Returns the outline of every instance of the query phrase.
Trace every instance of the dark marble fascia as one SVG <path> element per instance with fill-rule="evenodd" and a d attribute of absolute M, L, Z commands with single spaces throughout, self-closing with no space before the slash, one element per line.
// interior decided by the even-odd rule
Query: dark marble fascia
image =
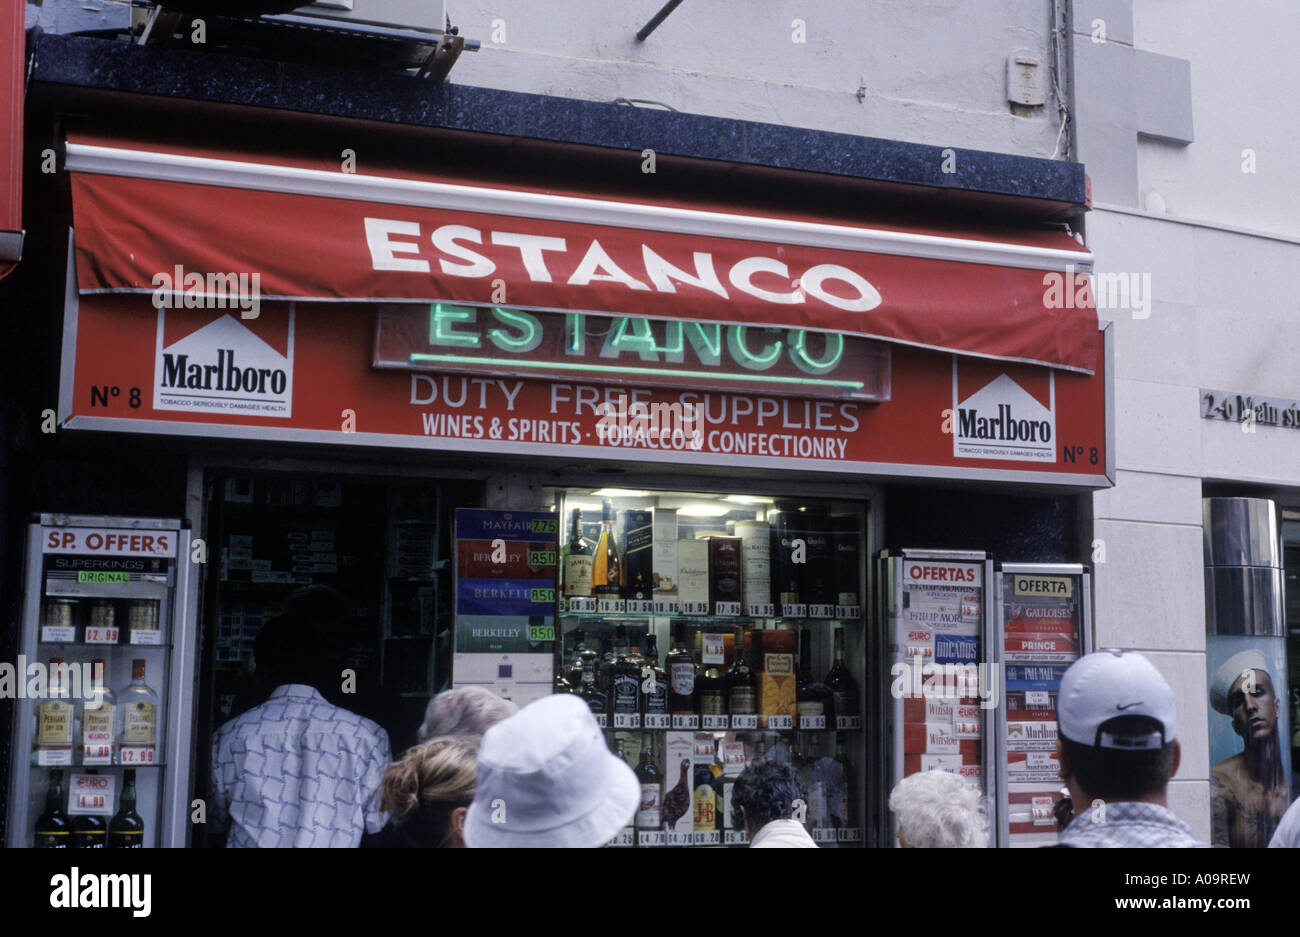
<path fill-rule="evenodd" d="M 955 172 L 945 173 L 942 147 L 845 134 L 453 84 L 433 84 L 402 75 L 327 66 L 284 63 L 188 50 L 146 47 L 80 36 L 41 34 L 34 43 L 32 81 L 369 120 L 638 151 L 651 148 L 657 155 L 686 157 L 887 182 L 1082 204 L 1085 200 L 1084 166 L 1076 163 L 954 148 Z"/>

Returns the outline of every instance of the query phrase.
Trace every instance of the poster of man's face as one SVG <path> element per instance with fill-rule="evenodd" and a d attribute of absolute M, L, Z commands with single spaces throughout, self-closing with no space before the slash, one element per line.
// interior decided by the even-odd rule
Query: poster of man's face
<path fill-rule="evenodd" d="M 1289 751 L 1286 713 L 1281 701 L 1285 694 L 1284 639 L 1243 636 L 1217 636 L 1207 639 L 1207 659 L 1211 708 L 1226 719 L 1210 715 L 1212 845 L 1239 848 L 1266 847 L 1288 805 L 1290 784 Z"/>

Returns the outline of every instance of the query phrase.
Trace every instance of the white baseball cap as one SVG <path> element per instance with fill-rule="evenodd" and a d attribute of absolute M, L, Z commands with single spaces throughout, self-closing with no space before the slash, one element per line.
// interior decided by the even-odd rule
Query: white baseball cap
<path fill-rule="evenodd" d="M 1142 750 L 1158 748 L 1176 738 L 1175 696 L 1165 679 L 1142 654 L 1118 649 L 1106 649 L 1081 657 L 1068 668 L 1061 681 L 1057 703 L 1057 714 L 1060 733 L 1066 738 L 1081 745 L 1126 750 Z M 1145 716 L 1160 724 L 1161 731 L 1136 740 L 1101 731 L 1101 725 L 1120 716 Z"/>
<path fill-rule="evenodd" d="M 486 731 L 478 751 L 476 793 L 467 815 L 463 839 L 470 848 L 587 848 L 603 846 L 630 822 L 640 802 L 640 785 L 632 769 L 608 749 L 607 743 L 588 706 L 577 695 L 559 694 L 539 699 Z"/>

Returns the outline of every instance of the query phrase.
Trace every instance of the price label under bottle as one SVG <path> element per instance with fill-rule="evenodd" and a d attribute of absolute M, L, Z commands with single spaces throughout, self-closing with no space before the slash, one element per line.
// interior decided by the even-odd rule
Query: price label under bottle
<path fill-rule="evenodd" d="M 607 598 L 600 598 L 598 601 L 598 612 L 601 614 L 625 614 L 626 610 L 625 601 L 621 599 Z"/>
<path fill-rule="evenodd" d="M 672 717 L 672 729 L 699 729 L 699 716 L 695 715 L 678 715 L 674 714 Z"/>
<path fill-rule="evenodd" d="M 129 643 L 133 645 L 158 645 L 162 643 L 161 629 L 153 628 L 155 629 L 131 629 L 129 632 Z"/>
<path fill-rule="evenodd" d="M 72 764 L 72 749 L 68 748 L 54 749 L 46 748 L 37 750 L 37 764 L 41 766 L 59 766 Z"/>
<path fill-rule="evenodd" d="M 689 846 L 694 844 L 694 832 L 682 832 L 670 831 L 666 833 L 666 845 L 670 847 Z"/>
<path fill-rule="evenodd" d="M 811 830 L 812 837 L 814 841 L 819 843 L 828 842 L 836 842 L 838 839 L 837 830 L 833 828 L 818 827 Z"/>
<path fill-rule="evenodd" d="M 742 830 L 726 830 L 724 836 L 724 843 L 727 845 L 744 845 L 749 842 L 748 837 L 746 832 Z"/>
<path fill-rule="evenodd" d="M 694 845 L 707 846 L 720 844 L 720 833 L 716 830 L 710 831 L 696 831 L 694 834 Z"/>
<path fill-rule="evenodd" d="M 635 729 L 640 728 L 641 722 L 640 714 L 614 713 L 614 728 L 619 729 Z"/>
<path fill-rule="evenodd" d="M 41 631 L 41 641 L 45 643 L 66 643 L 75 642 L 76 638 L 76 631 L 75 626 L 42 626 Z"/>
<path fill-rule="evenodd" d="M 833 605 L 821 604 L 812 604 L 808 606 L 808 617 L 813 618 L 828 619 L 835 617 L 835 608 Z"/>
<path fill-rule="evenodd" d="M 116 627 L 103 627 L 87 626 L 85 630 L 84 643 L 91 644 L 114 644 L 118 643 L 119 637 L 119 629 Z"/>
<path fill-rule="evenodd" d="M 97 743 L 89 742 L 83 744 L 82 761 L 83 765 L 110 765 L 112 761 L 112 743 Z"/>
<path fill-rule="evenodd" d="M 808 609 L 806 604 L 781 604 L 781 616 L 787 618 L 806 618 Z"/>
<path fill-rule="evenodd" d="M 156 748 L 152 745 L 142 746 L 122 745 L 119 749 L 119 765 L 150 765 L 155 763 L 156 755 Z"/>
<path fill-rule="evenodd" d="M 770 715 L 767 720 L 767 727 L 774 730 L 793 729 L 793 717 L 790 715 Z"/>
<path fill-rule="evenodd" d="M 824 715 L 812 716 L 814 715 L 801 715 L 799 718 L 799 726 L 801 730 L 823 730 L 826 728 Z"/>
<path fill-rule="evenodd" d="M 709 610 L 709 606 L 708 602 L 687 602 L 681 603 L 683 615 L 707 615 Z"/>
<path fill-rule="evenodd" d="M 88 774 L 74 773 L 70 776 L 68 813 L 74 816 L 90 814 L 110 816 L 114 813 L 116 778 L 110 774 Z"/>
<path fill-rule="evenodd" d="M 666 845 L 666 834 L 662 831 L 639 831 L 637 835 L 637 845 L 643 847 L 662 847 Z"/>
<path fill-rule="evenodd" d="M 748 605 L 748 614 L 750 617 L 765 618 L 773 618 L 776 612 L 772 603 L 754 603 Z"/>
<path fill-rule="evenodd" d="M 837 605 L 835 608 L 835 617 L 842 620 L 861 619 L 861 607 L 856 605 L 852 606 L 841 606 Z"/>
<path fill-rule="evenodd" d="M 654 614 L 659 615 L 674 615 L 679 613 L 679 604 L 677 599 L 657 598 L 653 602 L 654 610 Z"/>
<path fill-rule="evenodd" d="M 753 729 L 758 729 L 758 716 L 755 714 L 733 714 L 730 716 L 731 728 L 738 730 Z"/>
<path fill-rule="evenodd" d="M 597 600 L 593 597 L 585 597 L 576 596 L 567 598 L 567 611 L 574 614 L 595 613 L 597 610 Z"/>
<path fill-rule="evenodd" d="M 715 614 L 719 616 L 739 616 L 741 613 L 741 603 L 737 602 L 724 602 L 720 601 L 715 604 Z"/>
<path fill-rule="evenodd" d="M 723 714 L 706 714 L 701 717 L 701 728 L 708 730 L 725 730 L 729 728 L 729 719 L 727 715 Z"/>
<path fill-rule="evenodd" d="M 838 841 L 843 842 L 862 842 L 862 828 L 842 828 L 838 830 Z"/>
<path fill-rule="evenodd" d="M 861 728 L 861 718 L 857 716 L 838 716 L 836 719 L 836 728 L 840 730 L 857 730 Z"/>
<path fill-rule="evenodd" d="M 655 714 L 647 713 L 644 718 L 644 727 L 647 729 L 670 729 L 672 726 L 672 717 L 666 714 Z"/>
<path fill-rule="evenodd" d="M 634 830 L 623 829 L 607 844 L 612 847 L 630 847 L 634 846 Z"/>
<path fill-rule="evenodd" d="M 654 613 L 654 601 L 642 599 L 628 599 L 626 602 L 626 610 L 628 614 L 640 614 L 649 615 Z"/>
<path fill-rule="evenodd" d="M 597 723 L 598 727 L 603 728 L 601 729 L 607 728 L 607 716 L 603 713 L 592 713 Z"/>

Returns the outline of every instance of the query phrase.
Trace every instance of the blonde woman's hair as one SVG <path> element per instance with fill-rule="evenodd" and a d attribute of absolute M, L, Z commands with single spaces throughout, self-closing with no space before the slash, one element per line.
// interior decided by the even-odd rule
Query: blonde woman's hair
<path fill-rule="evenodd" d="M 446 835 L 451 812 L 458 807 L 468 806 L 474 798 L 476 786 L 476 759 L 480 738 L 476 736 L 448 736 L 433 739 L 408 749 L 399 761 L 393 763 L 386 769 L 380 788 L 381 809 L 390 812 L 395 823 L 409 826 L 412 836 L 430 846 L 439 846 Z"/>

